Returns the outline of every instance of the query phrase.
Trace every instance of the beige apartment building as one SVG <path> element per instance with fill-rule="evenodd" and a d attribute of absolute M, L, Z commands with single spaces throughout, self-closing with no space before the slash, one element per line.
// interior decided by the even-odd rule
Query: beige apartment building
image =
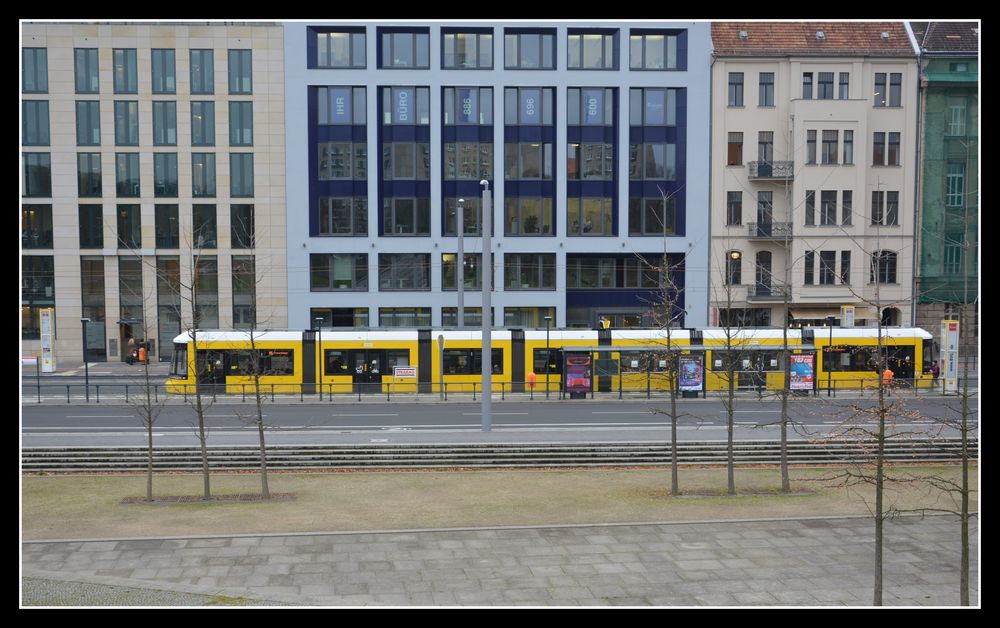
<path fill-rule="evenodd" d="M 41 355 L 41 310 L 54 308 L 52 351 L 55 363 L 81 363 L 85 335 L 88 361 L 123 361 L 131 339 L 149 341 L 152 360 L 170 360 L 172 339 L 182 328 L 281 327 L 287 326 L 283 27 L 272 24 L 144 23 L 21 23 L 22 119 L 22 355 Z"/>
<path fill-rule="evenodd" d="M 823 325 L 831 315 L 837 325 L 874 325 L 880 315 L 886 324 L 910 325 L 913 306 L 914 214 L 918 143 L 918 67 L 910 37 L 903 23 L 734 22 L 713 23 L 710 300 L 712 325 L 782 326 L 786 302 L 793 325 Z"/>

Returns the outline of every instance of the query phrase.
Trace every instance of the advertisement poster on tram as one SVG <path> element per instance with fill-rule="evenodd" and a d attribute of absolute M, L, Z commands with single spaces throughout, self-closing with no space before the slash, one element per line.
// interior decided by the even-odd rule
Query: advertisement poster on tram
<path fill-rule="evenodd" d="M 592 357 L 588 354 L 567 354 L 565 358 L 565 391 L 569 393 L 586 393 L 592 391 Z"/>
<path fill-rule="evenodd" d="M 806 354 L 790 355 L 791 361 L 790 365 L 791 369 L 790 390 L 812 390 L 814 387 L 814 356 Z"/>
<path fill-rule="evenodd" d="M 679 356 L 679 390 L 684 391 L 701 391 L 703 387 L 703 378 L 704 368 L 702 355 Z"/>

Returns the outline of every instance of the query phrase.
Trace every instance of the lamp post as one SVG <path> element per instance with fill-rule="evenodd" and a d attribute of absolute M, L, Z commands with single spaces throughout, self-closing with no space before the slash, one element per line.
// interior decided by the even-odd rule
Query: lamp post
<path fill-rule="evenodd" d="M 827 316 L 826 320 L 829 327 L 829 343 L 827 352 L 827 356 L 830 358 L 829 362 L 832 362 L 832 339 L 833 325 L 835 318 L 834 316 Z M 832 387 L 831 389 L 832 373 L 831 365 L 825 358 L 824 361 L 824 367 L 827 371 L 828 375 L 828 397 L 831 396 Z"/>
<path fill-rule="evenodd" d="M 546 323 L 546 399 L 549 399 L 549 379 L 551 356 L 549 337 L 550 324 L 552 320 L 552 316 L 543 316 Z"/>
<path fill-rule="evenodd" d="M 315 317 L 314 321 L 316 325 L 318 337 L 317 345 L 318 361 L 318 378 L 317 378 L 319 390 L 319 399 L 322 400 L 322 384 L 323 360 L 321 342 L 321 326 L 323 321 L 323 317 Z"/>
<path fill-rule="evenodd" d="M 479 182 L 482 187 L 483 239 L 482 255 L 484 263 L 488 264 L 487 270 L 483 272 L 482 291 L 482 305 L 483 347 L 481 360 L 483 384 L 481 403 L 482 408 L 481 427 L 482 432 L 490 432 L 492 421 L 491 412 L 492 378 L 492 351 L 491 340 L 492 326 L 491 313 L 492 269 L 491 237 L 493 218 L 491 193 L 488 180 L 483 179 Z"/>
<path fill-rule="evenodd" d="M 90 320 L 89 318 L 81 318 L 80 320 L 82 324 L 83 332 L 83 360 L 85 368 L 85 390 L 86 400 L 89 404 L 89 366 L 87 357 L 87 331 Z"/>
<path fill-rule="evenodd" d="M 457 202 L 456 216 L 457 236 L 456 274 L 457 294 L 457 320 L 459 329 L 464 328 L 464 242 L 463 238 L 464 232 L 464 219 L 465 213 L 464 209 L 465 198 L 459 198 Z"/>

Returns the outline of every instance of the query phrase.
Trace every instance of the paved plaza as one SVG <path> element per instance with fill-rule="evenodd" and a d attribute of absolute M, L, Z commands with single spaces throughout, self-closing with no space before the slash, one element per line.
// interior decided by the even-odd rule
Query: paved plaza
<path fill-rule="evenodd" d="M 221 597 L 249 604 L 348 606 L 770 606 L 871 605 L 874 567 L 874 530 L 871 518 L 816 518 L 774 520 L 499 528 L 154 539 L 22 542 L 22 605 L 200 605 Z M 958 606 L 959 527 L 955 516 L 905 517 L 888 520 L 885 530 L 884 605 Z M 978 519 L 972 520 L 971 602 L 978 605 Z"/>

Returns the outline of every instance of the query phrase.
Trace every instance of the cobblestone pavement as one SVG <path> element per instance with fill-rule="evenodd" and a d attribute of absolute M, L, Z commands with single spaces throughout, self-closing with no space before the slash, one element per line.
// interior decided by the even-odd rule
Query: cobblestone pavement
<path fill-rule="evenodd" d="M 514 606 L 518 605 L 689 606 L 871 605 L 874 567 L 873 522 L 866 518 L 817 518 L 809 519 L 535 527 L 91 541 L 22 542 L 22 605 L 201 605 L 209 602 L 341 606 Z M 900 517 L 885 524 L 884 605 L 958 606 L 959 528 L 955 517 Z M 978 519 L 972 529 L 971 602 L 978 605 Z"/>

